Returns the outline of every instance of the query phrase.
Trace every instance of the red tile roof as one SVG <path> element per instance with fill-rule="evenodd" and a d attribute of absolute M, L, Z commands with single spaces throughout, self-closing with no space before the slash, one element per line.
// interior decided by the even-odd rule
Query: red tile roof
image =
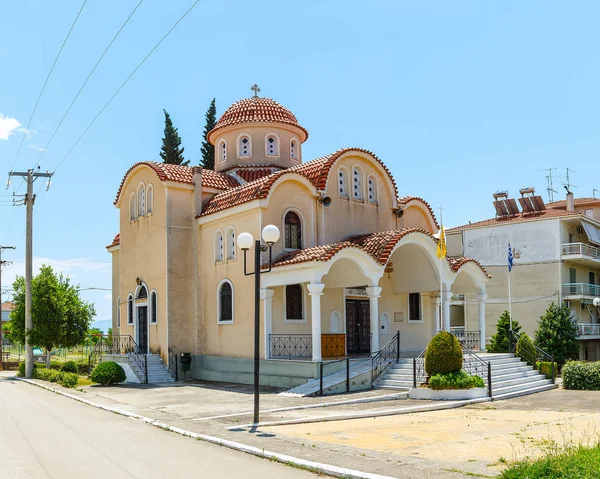
<path fill-rule="evenodd" d="M 197 172 L 202 172 L 202 184 L 210 188 L 214 188 L 223 190 L 234 187 L 239 186 L 238 181 L 225 173 L 217 172 L 197 166 L 192 167 L 188 166 L 150 162 L 138 162 L 128 169 L 123 178 L 119 187 L 114 204 L 118 202 L 125 181 L 130 172 L 141 165 L 147 166 L 153 170 L 161 181 L 169 181 L 193 185 L 194 174 Z"/>
<path fill-rule="evenodd" d="M 555 209 L 549 209 L 541 212 L 531 213 L 522 213 L 515 215 L 499 217 L 459 226 L 448 229 L 447 231 L 452 231 L 472 229 L 490 226 L 496 226 L 505 224 L 541 220 L 560 217 L 575 216 L 582 216 L 582 213 L 571 212 Z"/>
<path fill-rule="evenodd" d="M 108 248 L 106 249 L 119 245 L 120 243 L 120 233 L 119 233 L 117 234 L 116 234 L 111 244 L 105 247 Z"/>
<path fill-rule="evenodd" d="M 400 203 L 398 204 L 406 204 L 410 202 L 411 201 L 418 201 L 422 203 L 429 211 L 433 218 L 435 224 L 438 228 L 440 227 L 439 223 L 438 223 L 434 212 L 432 208 L 429 203 L 422 198 L 421 197 L 409 196 L 404 196 L 406 197 L 399 198 L 398 202 Z"/>
<path fill-rule="evenodd" d="M 287 252 L 282 254 L 273 261 L 273 267 L 283 266 L 313 261 L 326 262 L 333 258 L 337 253 L 346 248 L 358 248 L 372 257 L 374 261 L 382 265 L 387 263 L 394 248 L 400 240 L 411 234 L 423 234 L 437 241 L 430 233 L 424 230 L 413 228 L 404 228 L 406 229 L 379 232 L 353 236 L 336 243 Z M 453 272 L 457 272 L 462 265 L 468 262 L 474 262 L 486 276 L 490 277 L 482 266 L 474 259 L 462 258 L 446 258 Z"/>
<path fill-rule="evenodd" d="M 245 182 L 251 182 L 269 175 L 273 174 L 275 172 L 270 168 L 260 168 L 256 169 L 252 168 L 244 168 L 235 170 L 235 173 L 242 178 Z"/>
<path fill-rule="evenodd" d="M 583 198 L 574 198 L 574 205 L 577 206 L 589 204 L 596 204 L 600 203 L 600 198 L 581 197 Z M 560 201 L 551 202 L 546 204 L 546 208 L 566 208 L 566 200 L 558 200 Z"/>
<path fill-rule="evenodd" d="M 325 156 L 272 174 L 258 179 L 240 187 L 231 189 L 218 194 L 207 203 L 202 214 L 204 216 L 235 206 L 254 200 L 266 198 L 274 182 L 284 175 L 289 174 L 298 174 L 305 177 L 314 185 L 317 190 L 325 190 L 329 173 L 335 162 L 344 154 L 350 152 L 360 152 L 372 156 L 382 167 L 388 175 L 393 185 L 396 196 L 397 192 L 396 184 L 389 170 L 382 161 L 371 152 L 360 148 L 345 148 Z"/>
<path fill-rule="evenodd" d="M 269 98 L 263 97 L 252 97 L 237 101 L 227 109 L 218 121 L 215 126 L 207 135 L 208 140 L 212 142 L 215 132 L 227 126 L 246 123 L 278 123 L 292 125 L 302 130 L 305 136 L 301 141 L 305 141 L 308 136 L 308 131 L 300 125 L 292 112 L 275 101 Z"/>

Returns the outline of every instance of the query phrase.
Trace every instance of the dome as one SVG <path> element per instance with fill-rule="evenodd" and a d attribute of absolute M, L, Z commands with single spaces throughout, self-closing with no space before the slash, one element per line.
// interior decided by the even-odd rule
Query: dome
<path fill-rule="evenodd" d="M 211 138 L 217 130 L 233 125 L 249 123 L 277 123 L 291 125 L 301 130 L 304 135 L 301 141 L 305 141 L 308 136 L 307 130 L 302 127 L 292 112 L 275 101 L 269 98 L 255 96 L 237 101 L 227 109 L 218 121 L 215 126 L 208 134 L 208 139 L 212 142 Z"/>

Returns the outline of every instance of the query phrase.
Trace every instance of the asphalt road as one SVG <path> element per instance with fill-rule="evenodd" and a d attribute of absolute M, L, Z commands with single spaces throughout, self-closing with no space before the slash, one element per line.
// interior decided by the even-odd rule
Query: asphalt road
<path fill-rule="evenodd" d="M 315 474 L 225 448 L 164 431 L 140 422 L 91 407 L 33 386 L 0 376 L 0 478 L 78 478 L 245 478 L 276 478 L 280 479 L 315 478 Z"/>

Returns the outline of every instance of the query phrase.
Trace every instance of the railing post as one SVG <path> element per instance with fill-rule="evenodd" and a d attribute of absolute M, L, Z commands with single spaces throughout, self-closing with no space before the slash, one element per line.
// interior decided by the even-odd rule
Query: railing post
<path fill-rule="evenodd" d="M 144 354 L 144 360 L 145 378 L 145 383 L 148 384 L 148 371 L 147 360 L 147 356 L 148 355 Z"/>
<path fill-rule="evenodd" d="M 175 377 L 176 383 L 178 380 L 178 357 L 179 356 L 175 355 Z"/>
<path fill-rule="evenodd" d="M 413 358 L 413 387 L 416 388 L 417 386 L 417 359 L 415 358 Z"/>
<path fill-rule="evenodd" d="M 400 334 L 398 330 L 396 337 L 397 335 L 397 342 L 396 347 L 397 345 L 396 363 L 399 363 L 400 353 Z"/>
<path fill-rule="evenodd" d="M 348 358 L 346 358 L 346 391 L 349 392 L 350 392 L 350 359 Z"/>
<path fill-rule="evenodd" d="M 551 361 L 552 379 L 552 383 L 555 384 L 555 374 L 554 359 L 552 355 L 551 357 Z"/>
<path fill-rule="evenodd" d="M 320 386 L 319 390 L 320 392 L 320 396 L 324 395 L 323 394 L 323 363 L 322 361 L 319 363 L 320 365 L 319 384 Z"/>
<path fill-rule="evenodd" d="M 492 392 L 492 381 L 491 366 L 491 362 L 488 361 L 487 366 L 488 387 L 488 396 L 491 398 L 489 399 L 493 399 Z"/>

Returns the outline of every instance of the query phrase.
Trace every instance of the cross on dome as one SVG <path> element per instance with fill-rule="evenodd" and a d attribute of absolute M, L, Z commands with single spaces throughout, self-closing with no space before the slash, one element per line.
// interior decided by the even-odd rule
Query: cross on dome
<path fill-rule="evenodd" d="M 261 90 L 257 84 L 255 83 L 251 88 L 251 89 L 254 93 L 254 97 L 258 97 L 258 94 Z"/>

